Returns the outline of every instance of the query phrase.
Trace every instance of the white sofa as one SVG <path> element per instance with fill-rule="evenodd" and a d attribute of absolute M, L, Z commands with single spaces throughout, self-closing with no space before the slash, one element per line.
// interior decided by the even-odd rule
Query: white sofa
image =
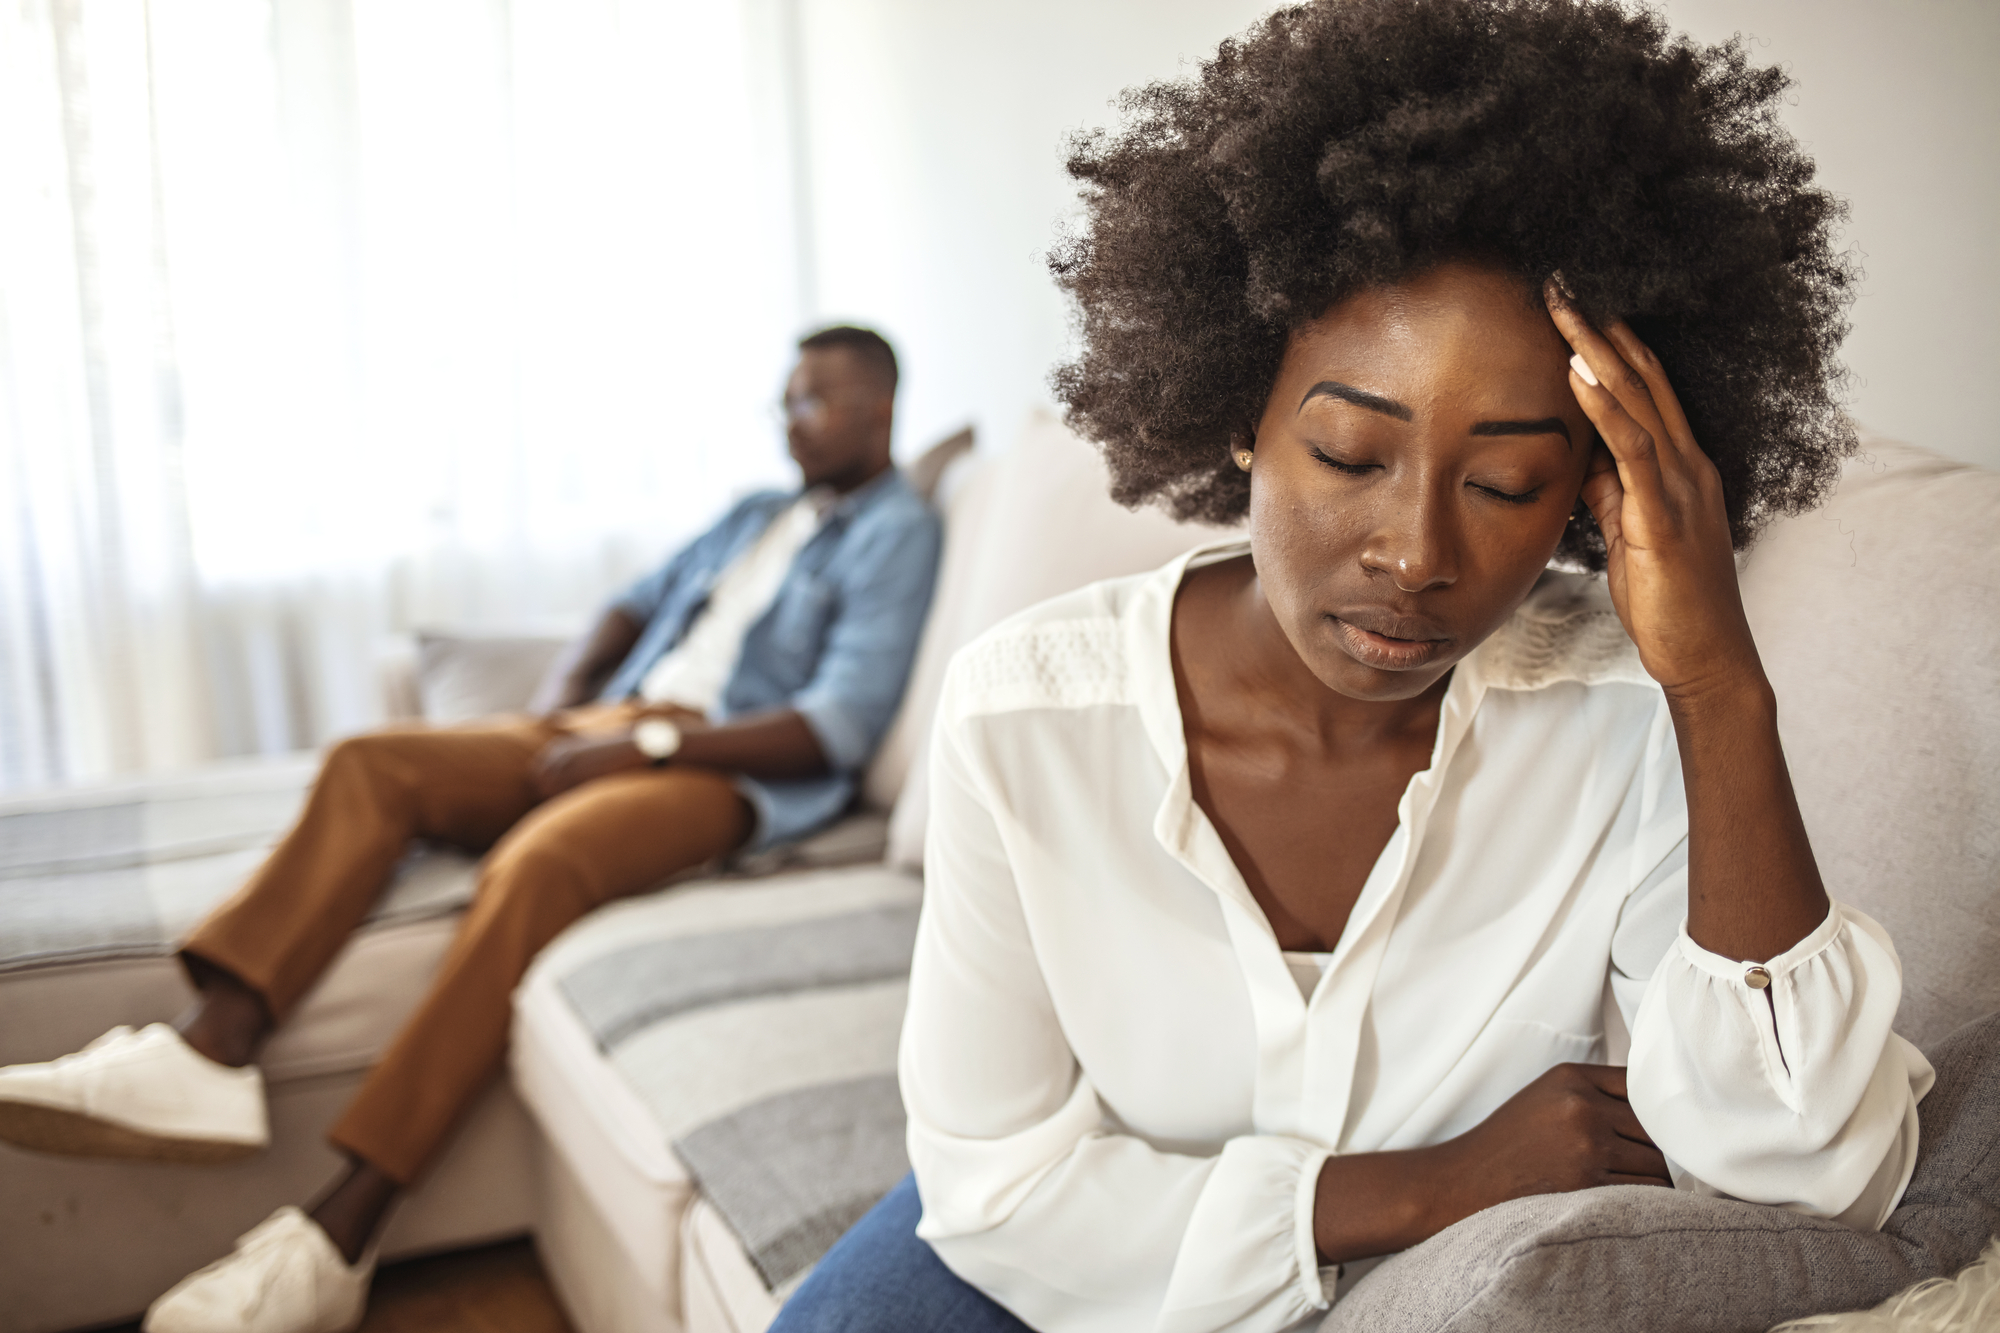
<path fill-rule="evenodd" d="M 339 1166 L 323 1135 L 423 992 L 471 894 L 473 863 L 450 850 L 416 847 L 370 918 L 264 1053 L 274 1137 L 269 1152 L 222 1169 L 93 1161 L 29 1154 L 0 1143 L 0 1333 L 50 1333 L 130 1320 L 177 1278 L 219 1255 L 278 1204 L 303 1200 Z M 318 763 L 315 754 L 216 763 L 190 772 L 0 798 L 0 1064 L 46 1059 L 76 1049 L 111 1026 L 171 1019 L 192 997 L 172 946 L 201 915 L 235 888 L 294 817 Z M 505 1078 L 483 1096 L 446 1152 L 393 1214 L 382 1254 L 389 1260 L 525 1234 L 550 1212 L 537 1195 L 543 1139 Z M 523 704 L 559 640 L 429 637 L 387 673 L 391 710 L 446 721 Z M 887 818 L 920 731 L 904 718 L 870 770 L 863 809 L 804 844 L 733 864 L 720 873 L 731 882 L 806 868 L 881 861 Z M 1078 539 L 1080 557 L 1101 560 L 1110 548 L 1156 564 L 1191 539 L 1160 516 L 1128 516 L 1103 500 L 1093 458 L 1047 422 L 1025 440 L 1021 463 L 1042 449 L 1055 477 L 1075 474 L 1104 531 Z M 965 485 L 969 432 L 937 444 L 910 468 L 913 484 L 930 493 L 946 467 L 963 460 L 938 494 L 963 527 L 1016 483 Z M 930 633 L 969 614 L 984 622 L 1061 587 L 1026 584 L 995 609 L 939 602 Z"/>
<path fill-rule="evenodd" d="M 921 892 L 924 744 L 946 663 L 959 646 L 1015 610 L 1093 580 L 1152 568 L 1217 533 L 1114 506 L 1096 452 L 1043 416 L 1002 456 L 976 458 L 942 487 L 947 539 L 939 589 L 902 711 L 868 777 L 869 803 L 891 810 L 887 853 L 879 863 L 781 874 L 744 884 L 691 883 L 611 906 L 571 928 L 544 952 L 517 993 L 513 1081 L 544 1133 L 537 1242 L 579 1333 L 655 1333 L 762 1329 L 828 1242 L 905 1171 L 893 1077 L 910 933 Z M 782 949 L 786 966 L 726 997 L 628 1019 L 565 991 L 628 959 L 671 992 L 670 963 L 748 947 L 753 958 Z M 736 1134 L 737 1162 L 763 1152 L 774 1159 L 758 1179 L 734 1182 L 761 1218 L 807 1217 L 799 1234 L 755 1234 L 749 1247 L 683 1160 L 709 1140 Z M 822 1140 L 772 1131 L 770 1115 L 804 1115 Z M 859 1099 L 873 1114 L 841 1117 L 841 1097 Z M 743 1139 L 745 1121 L 763 1115 L 765 1140 Z M 615 1034 L 601 1043 L 592 1023 Z"/>
<path fill-rule="evenodd" d="M 510 1084 L 496 1088 L 392 1224 L 391 1256 L 532 1231 L 578 1332 L 760 1330 L 870 1189 L 900 1173 L 891 1073 L 902 986 L 896 949 L 921 893 L 924 725 L 949 653 L 1013 609 L 1093 579 L 1150 567 L 1209 535 L 1111 506 L 1095 454 L 1045 418 L 1012 448 L 945 479 L 946 565 L 905 710 L 868 777 L 874 823 L 855 821 L 755 879 L 699 879 L 605 908 L 567 932 L 539 960 L 519 992 Z M 1903 1030 L 1921 1043 L 2000 1006 L 2000 584 L 2000 476 L 1872 440 L 1827 509 L 1775 525 L 1744 563 L 1745 597 L 1779 695 L 1795 781 L 1829 886 L 1888 925 L 1906 960 Z M 429 976 L 467 882 L 464 862 L 432 853 L 415 861 L 269 1054 L 277 1141 L 271 1154 L 222 1170 L 74 1162 L 0 1149 L 0 1332 L 53 1330 L 130 1317 L 157 1291 L 332 1168 L 318 1137 Z M 0 1060 L 46 1058 L 121 1022 L 168 1017 L 186 996 L 165 944 L 259 854 L 296 804 L 310 761 L 226 766 L 183 780 L 0 803 Z M 34 904 L 101 873 L 123 880 L 90 930 Z M 888 811 L 887 855 L 861 861 Z"/>

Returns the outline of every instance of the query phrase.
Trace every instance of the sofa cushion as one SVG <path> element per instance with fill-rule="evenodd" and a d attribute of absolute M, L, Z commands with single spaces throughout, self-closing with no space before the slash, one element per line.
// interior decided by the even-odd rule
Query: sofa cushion
<path fill-rule="evenodd" d="M 679 1310 L 683 1219 L 698 1193 L 738 1241 L 766 1299 L 782 1299 L 840 1234 L 908 1170 L 894 1069 L 920 886 L 913 877 L 878 865 L 788 874 L 754 881 L 702 881 L 610 905 L 565 932 L 541 955 L 517 993 L 512 1063 L 516 1085 L 609 1232 L 627 1249 L 627 1269 L 668 1308 Z"/>
<path fill-rule="evenodd" d="M 28 1333 L 131 1320 L 170 1283 L 221 1253 L 276 1205 L 307 1197 L 340 1165 L 323 1135 L 424 991 L 451 937 L 472 882 L 471 861 L 451 853 L 419 851 L 259 1058 L 267 1080 L 273 1141 L 268 1151 L 219 1169 L 119 1164 L 42 1155 L 0 1146 L 0 1328 Z M 172 950 L 189 925 L 238 885 L 295 815 L 317 761 L 303 754 L 274 760 L 231 761 L 180 774 L 99 784 L 0 801 L 0 1063 L 48 1059 L 80 1047 L 112 1026 L 170 1019 L 187 1006 L 192 991 Z M 441 1159 L 398 1211 L 385 1241 L 387 1255 L 489 1241 L 525 1229 L 533 1207 L 526 1180 L 511 1168 L 533 1144 L 532 1132 L 514 1096 L 502 1086 L 484 1096 Z"/>
<path fill-rule="evenodd" d="M 1971 1023 L 1927 1050 L 1939 1079 L 1919 1108 L 1922 1142 L 1919 1161 L 1902 1202 L 1878 1234 L 1779 1209 L 1655 1188 L 1620 1187 L 1532 1197 L 1491 1208 L 1380 1264 L 1336 1304 L 1320 1333 L 1470 1333 L 1539 1333 L 1616 1328 L 1626 1333 L 1759 1333 L 1782 1321 L 1807 1315 L 1872 1306 L 1917 1280 L 1951 1275 L 1974 1260 L 2000 1228 L 2000 1013 Z"/>
<path fill-rule="evenodd" d="M 179 774 L 98 784 L 0 800 L 0 980 L 51 969 L 71 970 L 122 961 L 168 959 L 189 927 L 238 886 L 295 818 L 316 769 L 317 756 L 306 754 L 271 760 L 227 761 Z M 368 928 L 447 917 L 470 899 L 473 880 L 472 860 L 450 850 L 416 847 L 368 918 Z M 17 1021 L 0 1025 L 0 1063 L 47 1058 L 77 1047 L 67 1026 Z M 281 1063 L 293 1053 L 297 1034 L 288 1031 L 271 1052 Z M 375 1058 L 372 1045 L 360 1064 Z"/>
<path fill-rule="evenodd" d="M 1880 439 L 1864 438 L 1862 452 L 1845 465 L 1836 494 L 1822 509 L 1774 524 L 1748 555 L 1742 579 L 1746 609 L 1779 701 L 1781 730 L 1800 806 L 1828 891 L 1882 922 L 1904 962 L 1904 994 L 1896 1028 L 1921 1046 L 2000 1006 L 2000 474 Z"/>

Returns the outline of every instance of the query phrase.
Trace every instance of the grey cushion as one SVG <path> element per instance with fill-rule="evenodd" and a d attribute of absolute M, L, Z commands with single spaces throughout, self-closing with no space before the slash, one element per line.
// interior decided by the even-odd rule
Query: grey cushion
<path fill-rule="evenodd" d="M 2000 1013 L 1963 1027 L 1928 1050 L 1939 1080 L 1920 1106 L 1922 1150 L 1905 1198 L 1879 1234 L 1772 1208 L 1652 1188 L 1620 1187 L 1527 1198 L 1488 1209 L 1377 1267 L 1334 1307 L 1320 1333 L 1554 1333 L 1615 1328 L 1624 1333 L 1761 1333 L 1786 1319 L 1872 1306 L 1918 1280 L 1952 1274 L 1972 1261 L 2000 1227 Z"/>
<path fill-rule="evenodd" d="M 1802 814 L 1829 893 L 1875 918 L 1888 930 L 1904 962 L 1903 995 L 1896 1028 L 1921 1046 L 2000 1006 L 2000 680 L 2000 474 L 1873 438 L 1845 468 L 1834 499 L 1817 511 L 1775 522 L 1749 554 L 1742 580 L 1745 607 L 1779 703 L 1780 729 Z"/>

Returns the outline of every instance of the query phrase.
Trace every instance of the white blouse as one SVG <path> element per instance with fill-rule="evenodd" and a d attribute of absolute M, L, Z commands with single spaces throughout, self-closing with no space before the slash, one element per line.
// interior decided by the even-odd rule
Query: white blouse
<path fill-rule="evenodd" d="M 1430 762 L 1401 796 L 1399 819 L 1322 974 L 1307 995 L 1209 820 L 1194 802 L 1169 653 L 1171 604 L 1186 568 L 1244 552 L 1232 542 L 1199 550 L 1149 575 L 1096 585 L 1028 610 L 968 646 L 952 663 L 934 730 L 926 891 L 899 1063 L 910 1151 L 925 1209 L 919 1232 L 955 1272 L 1041 1330 L 1284 1330 L 1326 1308 L 1333 1287 L 1318 1265 L 1311 1224 L 1318 1171 L 1330 1153 L 1414 1148 L 1458 1136 L 1555 1063 L 1628 1060 L 1630 1100 L 1683 1186 L 1879 1227 L 1907 1184 L 1917 1150 L 1915 1104 L 1932 1082 L 1928 1063 L 1891 1029 L 1900 993 L 1900 961 L 1878 924 L 1841 904 L 1805 941 L 1767 963 L 1772 1002 L 1744 982 L 1745 964 L 1706 952 L 1685 935 L 1687 811 L 1670 716 L 1596 579 L 1550 573 L 1514 617 L 1454 670 Z"/>

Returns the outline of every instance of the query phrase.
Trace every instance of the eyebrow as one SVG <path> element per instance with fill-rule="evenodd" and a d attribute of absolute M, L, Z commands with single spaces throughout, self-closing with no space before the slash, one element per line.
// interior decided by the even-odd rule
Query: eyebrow
<path fill-rule="evenodd" d="M 1336 381 L 1322 381 L 1311 387 L 1301 401 L 1300 410 L 1315 397 L 1332 397 L 1405 422 L 1412 421 L 1414 415 L 1411 408 L 1393 400 Z"/>
<path fill-rule="evenodd" d="M 1413 409 L 1394 400 L 1336 381 L 1323 381 L 1316 384 L 1304 395 L 1299 410 L 1316 397 L 1335 398 L 1405 422 L 1413 421 Z M 1557 434 L 1570 444 L 1574 444 L 1568 425 L 1556 416 L 1537 420 L 1504 420 L 1480 422 L 1472 427 L 1470 434 L 1474 436 L 1520 436 L 1544 434 Z"/>

